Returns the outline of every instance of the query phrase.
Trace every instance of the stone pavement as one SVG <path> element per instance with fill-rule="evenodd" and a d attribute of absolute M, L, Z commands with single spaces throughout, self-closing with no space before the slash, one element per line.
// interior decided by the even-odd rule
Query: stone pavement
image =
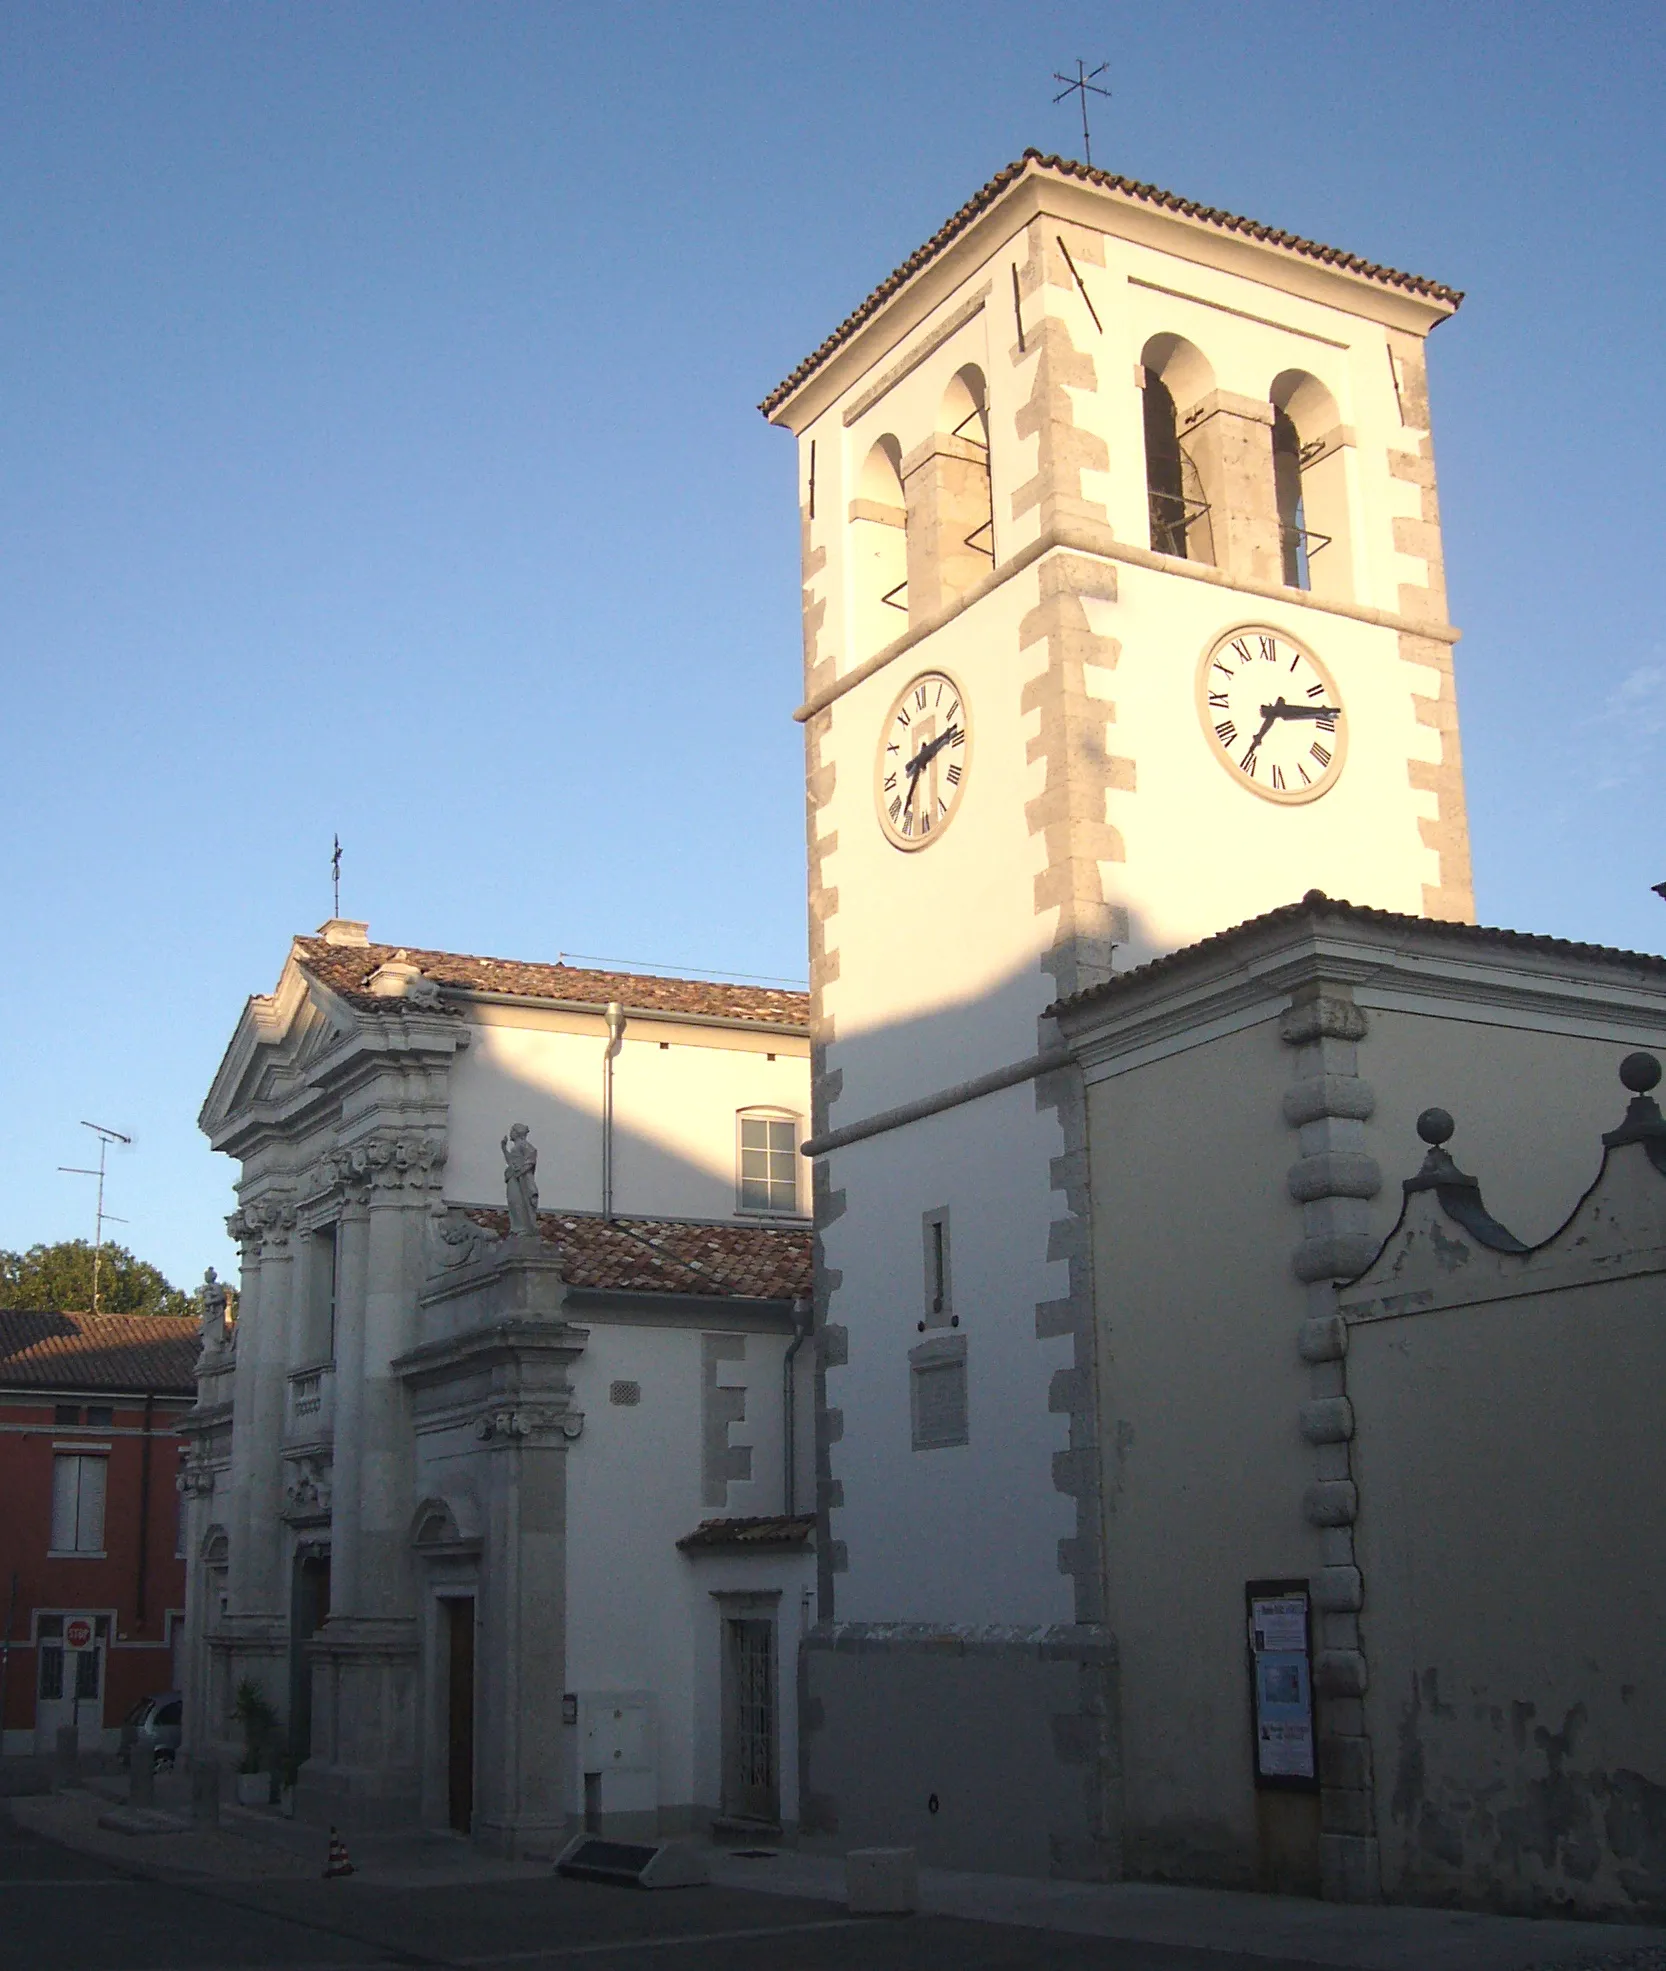
<path fill-rule="evenodd" d="M 465 1966 L 521 1971 L 576 1955 L 682 1971 L 750 1964 L 869 1971 L 944 1964 L 1069 1971 L 1405 1971 L 1537 1971 L 1548 1966 L 1666 1971 L 1666 1931 L 1413 1909 L 1344 1907 L 1297 1899 L 1142 1884 L 1090 1885 L 922 1870 L 920 1916 L 900 1923 L 852 1920 L 845 1909 L 842 1860 L 797 1852 L 714 1850 L 712 1888 L 655 1894 L 554 1880 L 547 1864 L 499 1862 L 453 1836 L 404 1836 L 353 1840 L 354 1877 L 323 1882 L 324 1832 L 271 1811 L 224 1807 L 219 1828 L 188 1824 L 187 1779 L 158 1775 L 157 1807 L 180 1816 L 172 1831 L 129 1835 L 98 1824 L 126 1793 L 123 1779 L 95 1778 L 72 1790 L 8 1800 L 0 1840 L 49 1858 L 0 1869 L 0 1934 L 22 1943 L 31 1899 L 48 1896 L 58 1870 L 80 1855 L 107 1892 L 88 1906 L 112 1911 L 125 1889 L 144 1907 L 147 1882 L 182 1911 L 177 1938 L 106 1958 L 53 1927 L 66 1971 L 136 1971 L 175 1963 L 166 1950 L 193 1945 L 177 1962 L 254 1968 L 279 1961 L 320 1971 L 356 1963 Z M 256 1927 L 220 1938 L 233 1910 Z M 33 1971 L 51 1971 L 57 1958 L 31 1951 Z"/>
<path fill-rule="evenodd" d="M 1637 1961 L 1637 1971 L 1666 1971 L 1666 1929 L 1502 1917 L 1406 1907 L 1337 1905 L 1300 1898 L 1142 1883 L 1099 1885 L 922 1869 L 919 1876 L 921 1912 L 1051 1931 L 1364 1971 L 1532 1971 L 1565 1964 L 1591 1968 Z M 839 1858 L 783 1850 L 765 1859 L 720 1852 L 714 1858 L 714 1881 L 804 1897 L 841 1898 L 844 1866 Z"/>

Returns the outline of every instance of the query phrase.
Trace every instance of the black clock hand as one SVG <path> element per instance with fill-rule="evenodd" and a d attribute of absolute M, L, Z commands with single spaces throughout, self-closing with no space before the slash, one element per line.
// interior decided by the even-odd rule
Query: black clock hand
<path fill-rule="evenodd" d="M 1262 706 L 1263 719 L 1262 723 L 1249 745 L 1240 763 L 1247 770 L 1256 754 L 1260 745 L 1270 730 L 1278 715 L 1275 707 Z"/>
<path fill-rule="evenodd" d="M 1261 710 L 1269 725 L 1275 719 L 1316 719 L 1328 717 L 1333 719 L 1340 716 L 1339 708 L 1322 705 L 1290 705 L 1280 697 L 1272 706 L 1263 705 Z M 1264 725 L 1263 732 L 1269 728 Z"/>

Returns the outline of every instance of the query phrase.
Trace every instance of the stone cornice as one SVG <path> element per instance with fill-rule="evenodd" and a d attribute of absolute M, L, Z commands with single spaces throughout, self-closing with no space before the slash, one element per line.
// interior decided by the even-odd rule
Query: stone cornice
<path fill-rule="evenodd" d="M 946 606 L 812 694 L 792 714 L 801 724 L 926 640 L 997 589 L 1051 552 L 1065 551 L 1160 572 L 1287 608 L 1339 617 L 1448 645 L 1458 642 L 1461 633 L 1450 625 L 1256 580 L 1200 562 L 1167 555 L 1118 539 L 1104 523 L 1071 518 L 1051 525 Z"/>
<path fill-rule="evenodd" d="M 1348 987 L 1360 1007 L 1592 1035 L 1622 1043 L 1666 1038 L 1666 984 L 1640 975 L 1619 956 L 1544 953 L 1480 941 L 1460 947 L 1438 933 L 1335 919 L 1318 929 L 1308 922 L 1269 925 L 1256 937 L 1199 953 L 1183 970 L 1166 968 L 1103 998 L 1054 1008 L 1055 1019 L 1090 1082 L 1190 1048 L 1230 1031 L 1273 1018 L 1296 990 L 1319 982 Z"/>
<path fill-rule="evenodd" d="M 1392 285 L 1339 264 L 1306 258 L 1278 243 L 1227 230 L 1204 219 L 1032 166 L 963 227 L 791 387 L 781 386 L 766 400 L 769 419 L 800 434 L 865 376 L 896 357 L 902 346 L 994 258 L 1012 248 L 1033 219 L 1061 221 L 1148 249 L 1168 258 L 1214 269 L 1287 297 L 1423 336 L 1453 312 L 1454 303 Z"/>

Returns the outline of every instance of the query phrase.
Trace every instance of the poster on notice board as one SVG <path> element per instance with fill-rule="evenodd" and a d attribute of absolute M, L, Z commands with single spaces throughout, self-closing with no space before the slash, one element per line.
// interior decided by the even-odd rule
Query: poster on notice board
<path fill-rule="evenodd" d="M 1261 1581 L 1247 1583 L 1246 1596 L 1256 1784 L 1260 1787 L 1308 1790 L 1318 1785 L 1311 1665 L 1310 1593 L 1306 1581 Z"/>

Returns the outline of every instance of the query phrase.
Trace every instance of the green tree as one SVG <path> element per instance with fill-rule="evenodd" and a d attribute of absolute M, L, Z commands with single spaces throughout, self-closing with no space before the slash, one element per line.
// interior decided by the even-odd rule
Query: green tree
<path fill-rule="evenodd" d="M 10 1309 L 87 1312 L 93 1305 L 94 1251 L 91 1242 L 79 1239 L 33 1246 L 23 1253 L 0 1250 L 0 1307 Z M 99 1308 L 105 1313 L 192 1315 L 198 1310 L 193 1296 L 173 1287 L 161 1272 L 120 1245 L 106 1243 L 99 1259 Z"/>

